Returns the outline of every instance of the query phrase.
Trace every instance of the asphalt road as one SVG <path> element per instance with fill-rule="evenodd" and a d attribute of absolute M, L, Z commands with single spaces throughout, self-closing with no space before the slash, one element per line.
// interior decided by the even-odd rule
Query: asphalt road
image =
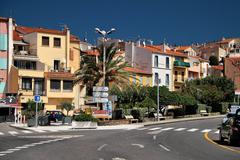
<path fill-rule="evenodd" d="M 222 119 L 213 119 L 209 120 L 204 120 L 183 122 L 157 125 L 130 130 L 82 130 L 59 133 L 42 133 L 10 135 L 0 136 L 0 159 L 9 160 L 60 160 L 134 160 L 213 160 L 240 160 L 240 146 L 228 146 L 225 144 L 218 144 L 218 138 L 217 127 L 221 120 Z"/>

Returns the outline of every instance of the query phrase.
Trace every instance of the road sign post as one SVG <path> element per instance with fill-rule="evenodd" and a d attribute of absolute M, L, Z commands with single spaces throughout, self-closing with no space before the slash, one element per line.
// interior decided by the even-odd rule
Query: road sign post
<path fill-rule="evenodd" d="M 35 95 L 34 98 L 34 102 L 36 102 L 36 110 L 35 114 L 36 112 L 35 117 L 35 127 L 39 126 L 38 125 L 38 103 L 39 103 L 41 99 L 39 95 Z"/>

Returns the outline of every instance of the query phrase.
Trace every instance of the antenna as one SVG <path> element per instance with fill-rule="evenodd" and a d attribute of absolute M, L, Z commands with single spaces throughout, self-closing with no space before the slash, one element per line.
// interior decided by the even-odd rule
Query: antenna
<path fill-rule="evenodd" d="M 58 26 L 62 27 L 62 30 L 68 29 L 67 24 L 61 23 L 60 22 Z"/>

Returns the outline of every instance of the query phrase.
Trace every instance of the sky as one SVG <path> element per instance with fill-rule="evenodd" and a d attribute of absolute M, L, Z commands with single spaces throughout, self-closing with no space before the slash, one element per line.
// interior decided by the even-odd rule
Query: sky
<path fill-rule="evenodd" d="M 72 34 L 78 36 L 82 40 L 86 37 L 89 42 L 95 44 L 96 40 L 99 36 L 93 29 L 97 27 L 106 31 L 116 27 L 116 31 L 109 36 L 109 38 L 117 38 L 127 41 L 129 40 L 134 41 L 138 38 L 152 40 L 155 45 L 164 42 L 174 45 L 188 45 L 192 43 L 200 43 L 217 40 L 223 37 L 240 37 L 240 0 L 1 0 L 0 17 L 13 17 L 18 25 L 25 26 L 42 27 L 61 30 L 64 23 L 70 28 Z"/>

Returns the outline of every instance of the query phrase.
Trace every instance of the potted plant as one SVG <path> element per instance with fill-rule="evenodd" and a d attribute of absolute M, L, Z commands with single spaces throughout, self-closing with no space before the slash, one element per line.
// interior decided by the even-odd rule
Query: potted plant
<path fill-rule="evenodd" d="M 69 111 L 73 110 L 74 109 L 74 105 L 70 104 L 72 103 L 67 102 L 63 102 L 61 105 L 62 110 L 66 110 L 67 114 L 67 116 L 63 118 L 62 122 L 63 124 L 68 123 L 66 124 L 71 124 L 72 120 L 72 119 L 69 115 Z"/>

